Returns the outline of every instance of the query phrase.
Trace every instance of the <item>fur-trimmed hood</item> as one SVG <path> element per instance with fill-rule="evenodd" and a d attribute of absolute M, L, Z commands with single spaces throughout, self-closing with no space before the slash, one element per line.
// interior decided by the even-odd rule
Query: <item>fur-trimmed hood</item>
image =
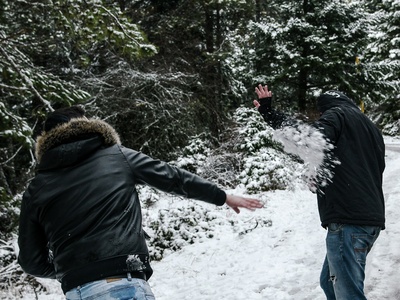
<path fill-rule="evenodd" d="M 36 157 L 39 163 L 41 162 L 44 155 L 51 150 L 61 145 L 67 144 L 84 140 L 96 139 L 101 141 L 101 144 L 105 146 L 110 146 L 116 144 L 121 144 L 120 139 L 118 134 L 112 126 L 105 122 L 97 119 L 75 118 L 69 122 L 61 125 L 47 132 L 43 132 L 37 139 L 36 147 L 35 151 Z"/>

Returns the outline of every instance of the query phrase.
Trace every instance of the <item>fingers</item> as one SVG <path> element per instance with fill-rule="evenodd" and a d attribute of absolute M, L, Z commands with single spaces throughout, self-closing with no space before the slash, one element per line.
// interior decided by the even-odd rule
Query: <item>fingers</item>
<path fill-rule="evenodd" d="M 233 209 L 236 213 L 240 213 L 239 206 L 240 208 L 244 208 L 254 211 L 252 210 L 258 209 L 264 207 L 264 204 L 259 200 L 251 198 L 247 198 L 231 195 L 227 195 L 226 204 Z"/>
<path fill-rule="evenodd" d="M 258 108 L 260 105 L 260 103 L 256 100 L 254 100 L 253 103 L 256 108 Z"/>
<path fill-rule="evenodd" d="M 272 92 L 268 90 L 268 86 L 266 85 L 263 87 L 260 83 L 255 89 L 255 91 L 259 99 L 263 98 L 272 97 Z"/>
<path fill-rule="evenodd" d="M 247 198 L 246 201 L 246 206 L 244 206 L 245 208 L 253 210 L 264 207 L 264 205 L 260 200 L 249 198 Z"/>
<path fill-rule="evenodd" d="M 258 87 L 254 88 L 256 89 L 256 94 L 257 92 L 260 93 L 267 93 L 268 91 L 268 87 L 266 84 L 264 87 L 260 84 L 259 83 Z"/>
<path fill-rule="evenodd" d="M 263 204 L 260 200 L 252 198 L 242 198 L 245 205 L 251 207 L 263 207 Z"/>

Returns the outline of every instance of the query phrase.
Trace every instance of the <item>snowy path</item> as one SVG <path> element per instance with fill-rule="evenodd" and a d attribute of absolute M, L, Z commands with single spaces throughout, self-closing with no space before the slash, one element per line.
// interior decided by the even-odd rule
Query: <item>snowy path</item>
<path fill-rule="evenodd" d="M 281 191 L 265 194 L 267 201 L 266 209 L 253 213 L 254 217 L 268 218 L 272 219 L 272 226 L 257 229 L 241 237 L 237 234 L 223 228 L 218 229 L 221 233 L 218 240 L 214 239 L 201 244 L 192 245 L 177 253 L 169 255 L 161 262 L 154 264 L 155 274 L 150 282 L 158 300 L 180 299 L 185 300 L 205 300 L 209 299 L 252 300 L 265 299 L 284 300 L 288 299 L 313 300 L 321 300 L 325 299 L 318 283 L 320 270 L 325 251 L 324 241 L 326 232 L 319 225 L 315 196 L 307 191 Z M 381 234 L 369 256 L 366 274 L 366 294 L 369 300 L 400 300 L 400 184 L 399 180 L 400 168 L 400 157 L 399 152 L 387 149 L 387 166 L 384 175 L 384 190 L 387 208 L 387 228 Z M 236 218 L 251 218 L 251 212 Z M 233 220 L 237 216 L 230 216 Z"/>
<path fill-rule="evenodd" d="M 384 190 L 386 205 L 386 230 L 382 231 L 380 236 L 372 250 L 369 257 L 370 267 L 367 271 L 366 289 L 367 293 L 371 299 L 387 299 L 389 300 L 400 299 L 400 207 L 400 153 L 400 145 L 396 145 L 387 150 L 387 161 L 388 161 L 384 175 Z M 393 151 L 395 147 L 397 147 L 397 151 Z"/>
<path fill-rule="evenodd" d="M 158 300 L 177 299 L 186 300 L 228 299 L 232 300 L 281 299 L 302 299 L 317 300 L 319 293 L 317 281 L 319 274 L 319 267 L 323 257 L 321 250 L 323 248 L 324 230 L 320 228 L 313 195 L 307 191 L 298 191 L 294 193 L 280 191 L 268 194 L 268 204 L 262 212 L 252 214 L 272 219 L 272 226 L 259 228 L 241 237 L 227 228 L 219 237 L 219 240 L 214 240 L 201 244 L 189 246 L 179 253 L 172 254 L 163 261 L 155 265 L 153 288 Z M 231 216 L 231 218 L 251 218 L 250 213 L 243 212 L 243 216 Z M 311 208 L 304 210 L 304 204 Z"/>

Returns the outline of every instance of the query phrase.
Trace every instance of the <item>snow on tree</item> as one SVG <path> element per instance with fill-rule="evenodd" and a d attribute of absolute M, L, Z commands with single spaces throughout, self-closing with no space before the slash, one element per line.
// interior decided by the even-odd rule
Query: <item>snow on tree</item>
<path fill-rule="evenodd" d="M 370 13 L 376 18 L 376 23 L 370 32 L 371 39 L 366 56 L 370 59 L 365 68 L 372 70 L 369 80 L 373 81 L 378 87 L 375 91 L 370 91 L 375 93 L 375 98 L 379 100 L 373 107 L 373 115 L 376 123 L 383 127 L 383 132 L 390 135 L 395 135 L 400 133 L 400 40 L 400 1 L 396 0 L 380 1 L 380 6 L 374 6 L 374 10 Z"/>
<path fill-rule="evenodd" d="M 301 112 L 313 110 L 315 97 L 321 90 L 335 88 L 345 92 L 356 101 L 360 101 L 360 95 L 365 94 L 365 83 L 357 72 L 355 61 L 365 47 L 368 41 L 368 20 L 366 11 L 356 1 L 310 1 L 305 0 L 296 2 L 290 1 L 269 1 L 267 6 L 262 7 L 257 20 L 249 22 L 247 33 L 241 37 L 235 38 L 242 51 L 236 64 L 244 70 L 251 70 L 253 87 L 256 83 L 269 84 L 275 95 L 275 103 L 294 107 Z M 246 72 L 241 73 L 242 78 L 249 80 Z"/>

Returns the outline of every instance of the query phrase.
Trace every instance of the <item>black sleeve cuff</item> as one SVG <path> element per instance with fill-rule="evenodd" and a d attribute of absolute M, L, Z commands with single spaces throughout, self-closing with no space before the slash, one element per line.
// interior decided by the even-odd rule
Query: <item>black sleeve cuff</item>
<path fill-rule="evenodd" d="M 221 206 L 225 204 L 226 200 L 226 194 L 223 190 L 219 189 L 216 196 L 214 200 L 215 201 L 214 204 L 218 206 Z"/>
<path fill-rule="evenodd" d="M 272 107 L 272 97 L 268 97 L 266 98 L 262 98 L 258 100 L 259 103 L 261 107 L 264 106 L 268 109 L 271 109 Z"/>

